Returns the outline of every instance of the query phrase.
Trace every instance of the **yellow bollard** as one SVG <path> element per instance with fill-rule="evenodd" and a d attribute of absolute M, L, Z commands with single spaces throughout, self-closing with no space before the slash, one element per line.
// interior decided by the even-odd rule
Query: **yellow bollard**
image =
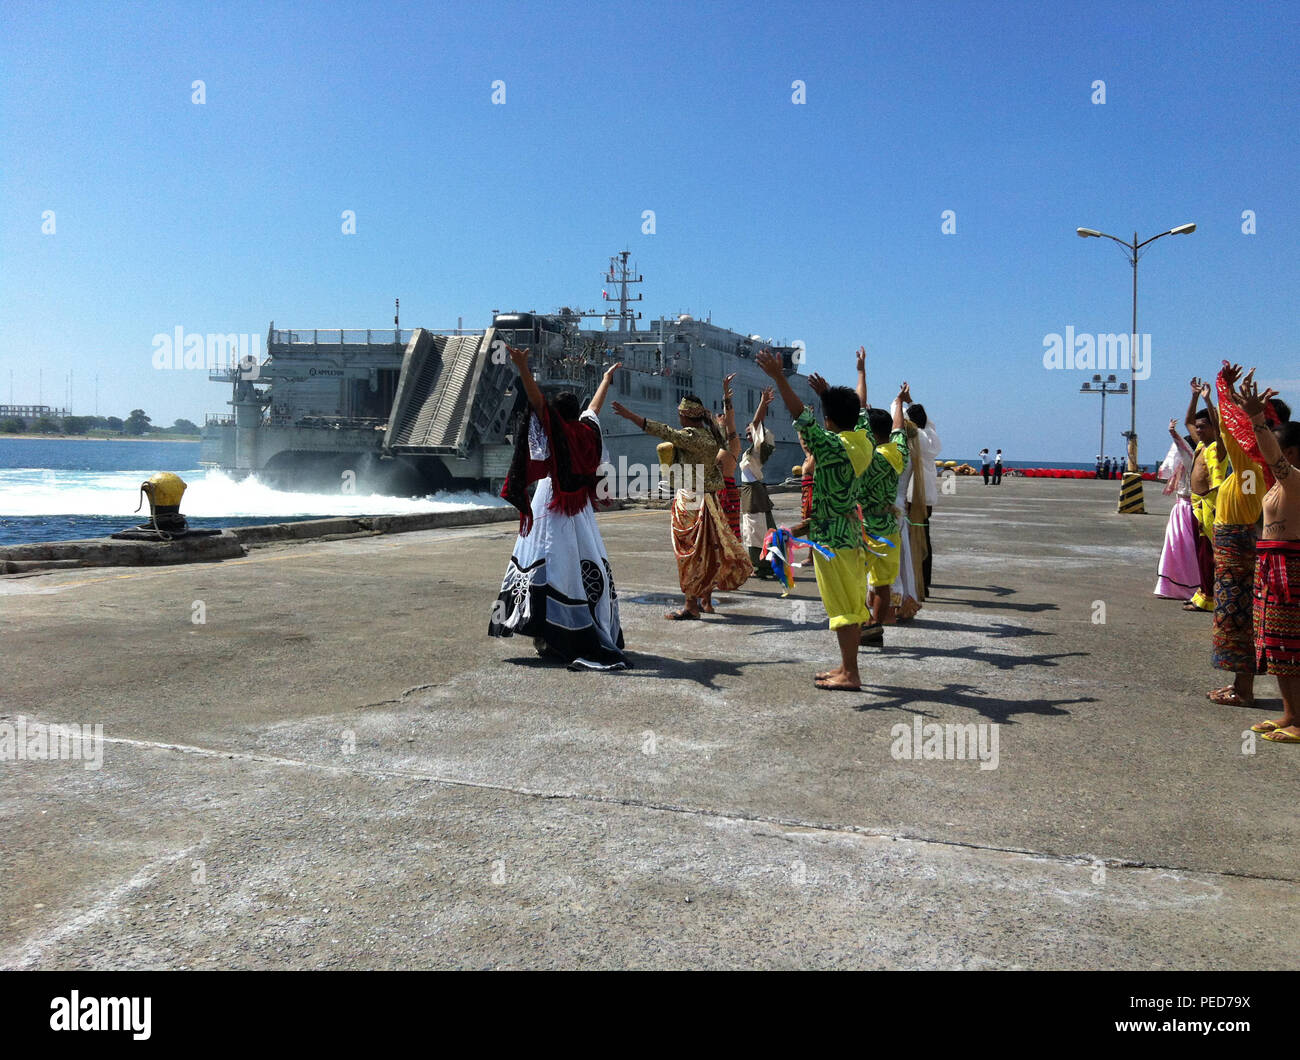
<path fill-rule="evenodd" d="M 150 505 L 150 524 L 141 524 L 140 529 L 154 529 L 165 540 L 172 535 L 186 533 L 187 521 L 180 513 L 180 502 L 188 485 L 177 475 L 170 472 L 157 472 L 142 484 L 140 488 L 142 496 L 137 512 L 143 504 L 144 497 L 148 498 Z"/>
<path fill-rule="evenodd" d="M 1143 479 L 1141 473 L 1135 472 L 1125 472 L 1122 477 L 1122 482 L 1117 509 L 1117 514 L 1145 514 L 1143 491 Z"/>

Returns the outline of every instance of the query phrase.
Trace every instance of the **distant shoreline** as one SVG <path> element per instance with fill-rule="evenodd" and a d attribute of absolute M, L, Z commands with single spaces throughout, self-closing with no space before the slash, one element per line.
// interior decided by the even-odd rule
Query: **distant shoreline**
<path fill-rule="evenodd" d="M 31 440 L 97 441 L 158 442 L 197 444 L 201 439 L 197 436 L 173 436 L 163 437 L 141 436 L 102 436 L 47 434 L 17 433 L 19 434 L 0 434 L 0 439 Z"/>

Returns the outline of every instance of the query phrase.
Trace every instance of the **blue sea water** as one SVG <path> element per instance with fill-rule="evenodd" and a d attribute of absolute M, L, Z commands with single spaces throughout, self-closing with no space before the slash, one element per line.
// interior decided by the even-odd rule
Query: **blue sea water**
<path fill-rule="evenodd" d="M 0 438 L 0 545 L 100 537 L 135 525 L 148 518 L 148 504 L 137 514 L 140 484 L 156 471 L 173 471 L 188 483 L 181 509 L 192 527 L 233 527 L 334 516 L 391 514 L 447 510 L 503 503 L 484 494 L 454 493 L 423 497 L 394 497 L 371 494 L 297 493 L 272 489 L 255 478 L 236 481 L 223 474 L 198 467 L 199 443 L 140 441 Z"/>

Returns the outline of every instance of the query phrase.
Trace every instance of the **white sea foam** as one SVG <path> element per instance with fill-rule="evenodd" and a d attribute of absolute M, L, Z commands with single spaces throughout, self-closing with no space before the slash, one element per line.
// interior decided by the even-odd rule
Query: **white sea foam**
<path fill-rule="evenodd" d="M 450 492 L 424 497 L 401 497 L 344 492 L 301 493 L 276 490 L 252 477 L 239 482 L 220 472 L 199 469 L 178 472 L 188 485 L 181 508 L 185 516 L 214 518 L 372 515 L 416 513 L 502 506 L 505 502 L 486 493 Z M 34 516 L 71 515 L 131 517 L 139 500 L 139 487 L 152 471 L 82 471 L 35 469 L 0 469 L 0 516 Z"/>

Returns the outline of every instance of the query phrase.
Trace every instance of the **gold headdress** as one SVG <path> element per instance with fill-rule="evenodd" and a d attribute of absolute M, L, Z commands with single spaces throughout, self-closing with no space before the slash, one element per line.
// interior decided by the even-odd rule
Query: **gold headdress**
<path fill-rule="evenodd" d="M 677 411 L 682 416 L 692 419 L 707 419 L 710 414 L 699 401 L 683 398 L 679 403 Z"/>

